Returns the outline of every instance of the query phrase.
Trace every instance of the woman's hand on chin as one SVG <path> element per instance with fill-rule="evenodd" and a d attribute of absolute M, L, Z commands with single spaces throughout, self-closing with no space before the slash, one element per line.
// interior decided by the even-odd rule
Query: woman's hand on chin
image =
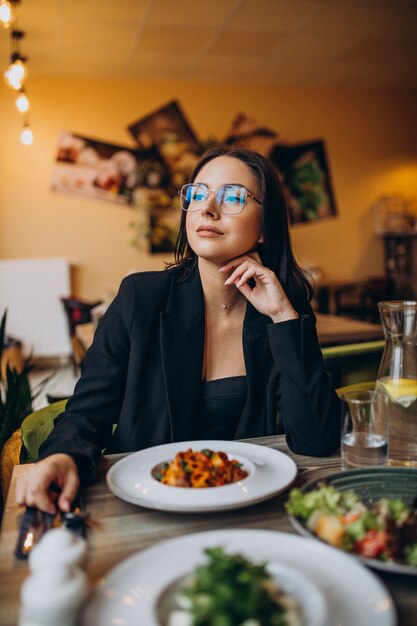
<path fill-rule="evenodd" d="M 273 322 L 280 322 L 298 318 L 298 315 L 291 304 L 274 272 L 263 265 L 258 252 L 249 252 L 251 253 L 233 259 L 219 269 L 219 271 L 230 275 L 225 282 L 226 285 L 235 285 L 251 304 L 261 313 L 270 317 Z M 256 282 L 253 288 L 247 283 L 251 278 Z"/>

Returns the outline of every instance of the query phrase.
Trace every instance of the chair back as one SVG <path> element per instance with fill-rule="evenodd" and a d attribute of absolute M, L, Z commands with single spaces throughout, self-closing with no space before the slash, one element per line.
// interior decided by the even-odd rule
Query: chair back
<path fill-rule="evenodd" d="M 53 428 L 55 418 L 65 410 L 67 399 L 64 399 L 49 405 L 30 414 L 24 419 L 21 425 L 22 437 L 21 463 L 36 462 L 39 458 L 39 449 L 41 445 L 46 439 Z"/>

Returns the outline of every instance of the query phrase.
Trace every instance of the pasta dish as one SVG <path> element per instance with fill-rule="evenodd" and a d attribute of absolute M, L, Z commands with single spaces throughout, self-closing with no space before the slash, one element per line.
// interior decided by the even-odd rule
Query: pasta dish
<path fill-rule="evenodd" d="M 222 486 L 241 480 L 248 476 L 248 472 L 243 469 L 241 463 L 234 459 L 230 460 L 225 452 L 219 451 L 215 452 L 211 450 L 206 449 L 199 451 L 193 451 L 190 447 L 187 451 L 179 452 L 171 462 L 163 464 L 156 475 L 157 480 L 164 484 L 171 486 L 189 488 L 202 488 Z"/>

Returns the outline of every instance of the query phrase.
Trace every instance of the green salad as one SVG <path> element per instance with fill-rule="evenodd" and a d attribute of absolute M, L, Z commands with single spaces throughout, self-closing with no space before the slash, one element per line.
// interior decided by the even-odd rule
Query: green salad
<path fill-rule="evenodd" d="M 266 563 L 254 563 L 239 554 L 230 555 L 225 553 L 220 546 L 204 550 L 209 560 L 206 564 L 199 566 L 185 584 L 178 598 L 179 610 L 172 611 L 168 624 L 175 626 L 301 626 L 300 611 L 294 599 L 283 592 L 275 580 L 268 571 Z"/>
<path fill-rule="evenodd" d="M 322 483 L 317 489 L 304 493 L 296 488 L 292 489 L 285 507 L 290 514 L 306 523 L 307 528 L 321 539 L 334 546 L 359 555 L 365 558 L 377 559 L 417 567 L 417 512 L 399 499 L 380 498 L 369 507 L 364 505 L 353 491 L 339 491 L 333 486 Z"/>

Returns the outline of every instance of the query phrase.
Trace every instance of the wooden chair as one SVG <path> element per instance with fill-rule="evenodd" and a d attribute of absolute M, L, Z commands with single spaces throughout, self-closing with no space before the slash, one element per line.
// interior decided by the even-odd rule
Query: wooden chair
<path fill-rule="evenodd" d="M 75 331 L 76 325 L 91 322 L 91 310 L 103 302 L 101 300 L 93 302 L 87 302 L 74 297 L 62 297 L 61 301 L 64 307 L 66 313 L 72 351 L 72 359 L 74 374 L 78 375 L 85 353 L 85 349 L 77 337 Z"/>

